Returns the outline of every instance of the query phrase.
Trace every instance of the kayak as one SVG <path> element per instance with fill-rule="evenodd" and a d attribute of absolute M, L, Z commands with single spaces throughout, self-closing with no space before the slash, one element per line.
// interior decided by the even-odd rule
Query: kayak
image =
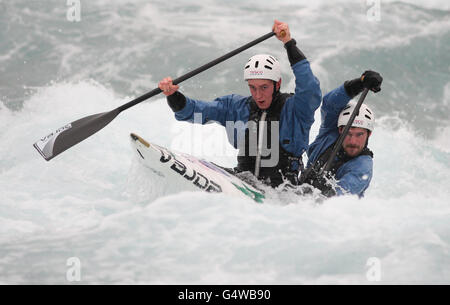
<path fill-rule="evenodd" d="M 224 193 L 234 197 L 245 198 L 250 198 L 258 203 L 262 203 L 265 198 L 264 193 L 246 182 L 237 177 L 225 169 L 213 163 L 188 154 L 176 152 L 155 144 L 148 142 L 136 134 L 130 133 L 132 147 L 136 152 L 141 164 L 147 168 L 151 174 L 155 176 L 155 179 L 165 179 L 167 184 L 174 185 L 179 191 L 188 190 L 194 191 L 201 190 L 212 193 Z"/>

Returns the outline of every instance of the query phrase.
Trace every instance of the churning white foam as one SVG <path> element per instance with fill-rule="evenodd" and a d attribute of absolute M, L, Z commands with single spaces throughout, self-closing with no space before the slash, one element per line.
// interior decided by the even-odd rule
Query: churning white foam
<path fill-rule="evenodd" d="M 135 132 L 156 143 L 169 147 L 178 127 L 172 115 L 163 98 L 128 109 L 101 131 L 49 162 L 45 162 L 31 145 L 41 136 L 59 126 L 86 115 L 106 111 L 126 102 L 129 98 L 119 98 L 110 90 L 97 83 L 89 82 L 54 84 L 42 89 L 28 100 L 22 111 L 16 112 L 1 108 L 0 136 L 2 160 L 0 164 L 2 196 L 0 210 L 1 232 L 1 281 L 5 283 L 65 283 L 66 259 L 74 256 L 79 258 L 83 267 L 83 281 L 91 283 L 151 283 L 155 284 L 220 283 L 278 284 L 319 283 L 367 283 L 368 259 L 374 256 L 381 261 L 382 283 L 448 283 L 449 265 L 447 261 L 450 237 L 449 216 L 449 154 L 425 139 L 420 139 L 400 121 L 392 118 L 379 121 L 370 143 L 375 153 L 375 168 L 372 184 L 364 199 L 348 196 L 330 199 L 318 205 L 311 199 L 285 195 L 277 198 L 274 194 L 263 206 L 250 201 L 199 192 L 188 192 L 165 195 L 160 187 L 149 184 L 146 169 L 140 166 L 129 144 L 129 132 Z"/>

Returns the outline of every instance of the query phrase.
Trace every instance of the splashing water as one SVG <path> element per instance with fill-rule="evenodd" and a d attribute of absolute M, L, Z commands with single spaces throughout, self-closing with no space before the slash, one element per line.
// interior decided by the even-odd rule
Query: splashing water
<path fill-rule="evenodd" d="M 67 283 L 68 258 L 79 258 L 83 283 L 230 284 L 371 283 L 367 275 L 369 258 L 376 258 L 380 261 L 381 283 L 450 283 L 450 190 L 449 96 L 450 12 L 443 2 L 426 3 L 382 2 L 380 23 L 367 22 L 367 6 L 348 2 L 309 4 L 296 1 L 280 1 L 280 13 L 268 9 L 269 3 L 237 2 L 232 5 L 210 0 L 201 5 L 182 2 L 142 1 L 97 1 L 84 4 L 80 23 L 72 23 L 65 20 L 67 7 L 51 0 L 45 6 L 27 1 L 0 2 L 0 81 L 0 192 L 0 283 Z M 311 198 L 268 190 L 268 201 L 261 205 L 220 194 L 197 192 L 179 192 L 169 182 L 153 179 L 139 163 L 129 143 L 129 133 L 134 132 L 157 144 L 185 152 L 196 139 L 197 131 L 183 139 L 178 135 L 190 125 L 175 121 L 162 95 L 121 114 L 106 128 L 49 162 L 44 162 L 31 145 L 45 133 L 84 116 L 112 109 L 155 87 L 158 80 L 167 75 L 177 76 L 269 31 L 274 18 L 288 22 L 294 37 L 310 61 L 324 93 L 368 69 L 380 71 L 384 78 L 382 93 L 368 96 L 367 102 L 377 113 L 376 129 L 368 144 L 375 154 L 373 179 L 364 199 L 348 196 L 333 198 L 318 204 Z M 292 91 L 294 85 L 283 47 L 274 39 L 257 46 L 183 84 L 181 90 L 189 96 L 209 100 L 230 92 L 248 94 L 240 76 L 242 63 L 254 53 L 268 52 L 277 56 L 283 63 L 283 91 Z M 222 145 L 226 138 L 222 127 L 213 125 L 202 127 L 203 141 L 208 143 L 207 150 L 197 151 L 197 155 L 226 166 L 235 165 L 235 155 Z M 320 117 L 317 113 L 310 139 L 317 134 Z M 341 11 L 348 13 L 343 21 Z"/>

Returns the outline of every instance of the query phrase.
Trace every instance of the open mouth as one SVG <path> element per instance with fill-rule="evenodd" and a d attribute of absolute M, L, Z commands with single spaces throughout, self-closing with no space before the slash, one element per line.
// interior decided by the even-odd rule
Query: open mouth
<path fill-rule="evenodd" d="M 267 102 L 263 101 L 257 101 L 257 103 L 258 105 L 262 106 Z"/>

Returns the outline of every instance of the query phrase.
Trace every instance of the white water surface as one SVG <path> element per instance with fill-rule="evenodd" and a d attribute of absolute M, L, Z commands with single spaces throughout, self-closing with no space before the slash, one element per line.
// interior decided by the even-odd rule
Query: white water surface
<path fill-rule="evenodd" d="M 77 257 L 81 264 L 81 283 L 100 284 L 439 284 L 450 284 L 450 125 L 449 68 L 450 14 L 447 1 L 381 2 L 381 21 L 367 21 L 367 5 L 350 1 L 310 3 L 298 1 L 280 1 L 278 11 L 270 1 L 207 1 L 201 3 L 190 1 L 83 1 L 80 23 L 67 22 L 66 7 L 61 1 L 48 1 L 44 5 L 34 1 L 0 2 L 0 156 L 0 284 L 67 284 L 68 258 Z M 154 143 L 200 156 L 227 166 L 235 165 L 235 152 L 227 146 L 223 129 L 217 125 L 194 129 L 186 123 L 176 122 L 162 95 L 123 112 L 104 129 L 49 162 L 44 161 L 31 145 L 41 137 L 57 128 L 82 117 L 112 109 L 154 88 L 160 78 L 168 75 L 177 76 L 270 31 L 274 17 L 288 22 L 294 36 L 310 61 L 324 93 L 369 69 L 378 70 L 384 77 L 382 93 L 368 95 L 367 102 L 377 113 L 376 129 L 368 144 L 374 152 L 374 177 L 364 199 L 348 196 L 329 199 L 319 204 L 312 199 L 273 191 L 264 204 L 201 192 L 177 192 L 175 185 L 168 195 L 140 164 L 129 142 L 129 133 L 134 132 Z M 283 91 L 292 91 L 294 86 L 285 52 L 280 43 L 273 38 L 182 84 L 182 91 L 190 96 L 207 100 L 229 93 L 248 94 L 241 71 L 244 62 L 254 53 L 271 52 L 282 61 Z M 375 256 L 380 261 L 381 282 L 369 282 L 367 261 Z M 317 113 L 310 140 L 317 134 L 319 118 Z"/>

